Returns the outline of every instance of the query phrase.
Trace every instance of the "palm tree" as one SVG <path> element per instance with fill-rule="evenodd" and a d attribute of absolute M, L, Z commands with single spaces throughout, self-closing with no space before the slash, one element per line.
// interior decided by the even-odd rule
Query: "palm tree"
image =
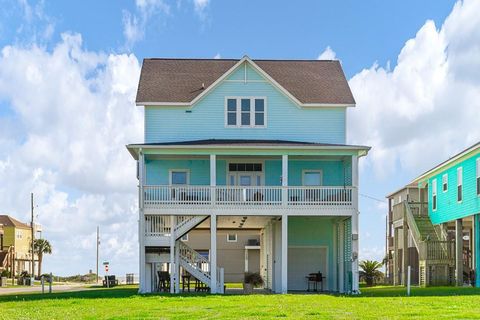
<path fill-rule="evenodd" d="M 52 249 L 51 245 L 48 240 L 42 239 L 35 239 L 34 242 L 34 250 L 35 252 L 38 256 L 38 277 L 42 276 L 41 275 L 41 269 L 43 257 L 43 254 L 50 254 L 52 253 Z"/>
<path fill-rule="evenodd" d="M 383 274 L 379 269 L 384 265 L 380 262 L 369 260 L 365 260 L 360 262 L 359 266 L 362 270 L 359 274 L 364 277 L 366 282 L 367 286 L 372 286 L 375 280 L 381 277 Z"/>

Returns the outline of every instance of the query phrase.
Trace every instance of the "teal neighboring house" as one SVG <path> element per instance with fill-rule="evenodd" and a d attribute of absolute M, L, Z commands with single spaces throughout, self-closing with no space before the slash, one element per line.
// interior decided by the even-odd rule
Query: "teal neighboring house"
<path fill-rule="evenodd" d="M 428 214 L 433 225 L 442 227 L 447 238 L 454 239 L 455 243 L 455 278 L 458 286 L 467 283 L 474 283 L 480 287 L 480 141 L 456 155 L 423 174 L 415 180 L 428 200 Z"/>
<path fill-rule="evenodd" d="M 245 242 L 245 251 L 260 248 L 260 274 L 265 282 L 264 289 L 279 293 L 291 291 L 322 290 L 333 292 L 358 292 L 358 203 L 359 159 L 368 153 L 370 147 L 346 144 L 347 110 L 356 104 L 338 60 L 253 60 L 246 56 L 240 59 L 144 59 L 136 100 L 137 105 L 144 108 L 144 141 L 126 146 L 137 163 L 137 175 L 139 182 L 139 254 L 140 292 L 168 291 L 174 293 L 182 292 L 189 279 L 197 289 L 223 294 L 225 290 L 224 276 L 235 262 L 222 259 L 228 252 L 228 243 L 237 241 L 235 230 L 259 230 L 260 244 Z M 191 230 L 210 230 L 210 241 L 200 248 L 185 240 Z M 226 242 L 219 251 L 216 244 Z"/>

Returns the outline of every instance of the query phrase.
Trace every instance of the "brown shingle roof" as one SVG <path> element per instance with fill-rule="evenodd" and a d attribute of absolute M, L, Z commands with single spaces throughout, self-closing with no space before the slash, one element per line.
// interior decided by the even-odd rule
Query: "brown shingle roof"
<path fill-rule="evenodd" d="M 4 226 L 10 227 L 14 226 L 15 227 L 26 228 L 30 228 L 30 226 L 29 225 L 19 221 L 7 215 L 0 215 L 0 224 L 2 224 Z"/>
<path fill-rule="evenodd" d="M 232 59 L 165 59 L 155 58 L 153 59 L 144 59 L 136 99 L 136 103 L 163 102 L 174 102 L 189 103 L 236 64 L 240 60 Z M 356 104 L 349 87 L 339 61 L 325 60 L 252 60 L 257 65 L 286 90 L 302 103 L 323 104 Z"/>

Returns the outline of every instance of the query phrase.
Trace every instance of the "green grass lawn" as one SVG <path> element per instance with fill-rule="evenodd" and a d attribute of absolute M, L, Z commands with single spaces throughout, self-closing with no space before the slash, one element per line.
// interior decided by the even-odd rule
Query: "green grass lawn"
<path fill-rule="evenodd" d="M 331 319 L 400 319 L 408 318 L 419 319 L 478 319 L 480 315 L 480 288 L 412 288 L 412 297 L 405 297 L 405 288 L 382 287 L 362 289 L 362 296 L 342 296 L 307 294 L 269 295 L 206 295 L 194 294 L 174 296 L 168 295 L 138 295 L 135 287 L 120 286 L 112 289 L 92 289 L 88 291 L 56 293 L 50 295 L 32 294 L 24 294 L 0 296 L 0 319 L 174 319 L 271 319 L 275 318 L 316 319 L 320 318 Z"/>

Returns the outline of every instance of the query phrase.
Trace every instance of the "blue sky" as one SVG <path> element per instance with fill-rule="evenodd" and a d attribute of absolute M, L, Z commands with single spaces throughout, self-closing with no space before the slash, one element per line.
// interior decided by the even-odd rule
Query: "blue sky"
<path fill-rule="evenodd" d="M 380 201 L 361 196 L 361 257 L 381 259 L 383 255 L 386 206 L 385 195 L 408 182 L 423 171 L 479 139 L 477 110 L 480 64 L 476 43 L 480 43 L 480 20 L 475 1 L 244 1 L 188 0 L 86 1 L 0 1 L 0 170 L 0 211 L 27 220 L 29 193 L 34 190 L 38 203 L 38 218 L 56 249 L 53 256 L 46 258 L 46 268 L 60 274 L 87 272 L 94 265 L 94 227 L 99 224 L 103 232 L 102 247 L 103 258 L 112 261 L 112 270 L 122 273 L 136 269 L 137 251 L 134 164 L 124 149 L 124 144 L 140 141 L 143 124 L 141 110 L 133 104 L 141 60 L 146 57 L 240 58 L 246 53 L 252 58 L 291 59 L 316 59 L 321 55 L 340 59 L 357 102 L 357 108 L 349 111 L 348 142 L 372 146 L 372 152 L 361 164 L 361 193 Z"/>

